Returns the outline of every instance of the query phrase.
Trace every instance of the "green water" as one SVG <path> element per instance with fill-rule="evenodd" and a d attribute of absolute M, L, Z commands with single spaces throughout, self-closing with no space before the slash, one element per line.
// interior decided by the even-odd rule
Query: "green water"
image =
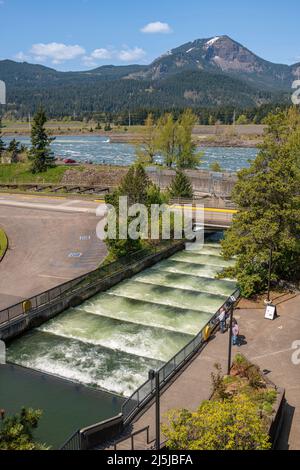
<path fill-rule="evenodd" d="M 5 409 L 7 415 L 20 412 L 23 406 L 44 410 L 37 429 L 34 433 L 34 437 L 41 442 L 45 443 L 53 449 L 59 448 L 68 437 L 77 429 L 94 424 L 119 413 L 123 399 L 113 394 L 91 389 L 84 386 L 18 367 L 9 365 L 5 366 L 0 366 L 0 407 Z"/>
<path fill-rule="evenodd" d="M 228 280 L 215 280 L 216 273 L 232 263 L 224 260 L 220 257 L 220 246 L 209 241 L 201 250 L 180 252 L 103 293 L 94 297 L 77 308 L 69 310 L 12 343 L 8 349 L 8 358 L 11 362 L 97 388 L 128 396 L 147 379 L 148 369 L 159 367 L 190 341 L 195 334 L 201 329 L 235 289 L 235 283 Z"/>

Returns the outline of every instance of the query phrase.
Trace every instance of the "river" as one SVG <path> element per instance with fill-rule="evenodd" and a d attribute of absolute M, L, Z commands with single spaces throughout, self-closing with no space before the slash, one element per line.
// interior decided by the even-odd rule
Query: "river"
<path fill-rule="evenodd" d="M 100 164 L 118 165 L 125 166 L 129 165 L 135 161 L 135 146 L 121 143 L 111 143 L 108 137 L 94 136 L 59 136 L 53 141 L 52 146 L 53 151 L 56 157 L 66 158 L 70 158 L 80 162 L 90 162 Z M 223 170 L 235 172 L 249 165 L 249 160 L 253 160 L 257 154 L 257 149 L 253 148 L 204 147 L 198 150 L 205 152 L 200 167 L 207 170 L 212 163 L 218 162 Z M 17 137 L 18 141 L 27 146 L 31 145 L 29 137 Z M 3 140 L 7 143 L 12 139 L 7 137 Z M 158 161 L 162 160 L 158 157 Z"/>

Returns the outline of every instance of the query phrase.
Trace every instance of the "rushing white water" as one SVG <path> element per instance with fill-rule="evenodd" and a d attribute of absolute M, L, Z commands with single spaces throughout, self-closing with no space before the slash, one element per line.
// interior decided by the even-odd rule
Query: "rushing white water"
<path fill-rule="evenodd" d="M 53 142 L 51 146 L 55 156 L 65 158 L 70 158 L 80 162 L 90 161 L 99 164 L 122 165 L 130 165 L 135 161 L 136 157 L 135 146 L 124 143 L 117 143 L 111 142 L 107 136 L 91 135 L 82 135 L 78 136 L 58 136 Z M 218 162 L 224 170 L 233 172 L 249 166 L 249 160 L 253 160 L 257 154 L 257 149 L 253 148 L 208 147 L 206 148 L 201 147 L 199 150 L 203 151 L 204 155 L 201 164 L 201 168 L 205 169 L 209 169 L 212 163 Z M 25 146 L 30 146 L 30 138 L 25 136 L 21 137 L 16 137 Z M 6 136 L 3 141 L 8 144 L 11 138 Z M 157 157 L 157 161 L 161 163 L 161 158 Z"/>
<path fill-rule="evenodd" d="M 8 349 L 8 360 L 35 369 L 54 374 L 71 380 L 98 387 L 128 396 L 141 384 L 146 380 L 149 369 L 159 367 L 190 341 L 195 334 L 201 329 L 235 289 L 235 283 L 229 280 L 221 280 L 215 279 L 216 274 L 231 263 L 221 258 L 219 245 L 209 242 L 199 252 L 180 252 L 103 293 L 94 297 L 77 308 L 69 310 L 17 340 Z"/>

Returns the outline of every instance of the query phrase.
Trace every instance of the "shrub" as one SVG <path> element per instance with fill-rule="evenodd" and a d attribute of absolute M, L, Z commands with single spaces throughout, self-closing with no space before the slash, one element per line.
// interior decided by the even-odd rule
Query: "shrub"
<path fill-rule="evenodd" d="M 259 417 L 257 407 L 246 395 L 239 395 L 232 398 L 219 401 L 204 401 L 196 412 L 190 412 L 186 410 L 173 410 L 168 415 L 168 423 L 162 426 L 163 432 L 167 439 L 167 448 L 170 450 L 267 450 L 271 447 L 264 423 Z"/>

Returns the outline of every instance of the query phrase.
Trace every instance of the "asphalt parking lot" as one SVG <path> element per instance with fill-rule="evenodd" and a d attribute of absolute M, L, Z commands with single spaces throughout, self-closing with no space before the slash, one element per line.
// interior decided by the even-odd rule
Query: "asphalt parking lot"
<path fill-rule="evenodd" d="M 3 309 L 27 298 L 75 278 L 96 268 L 107 254 L 106 245 L 96 237 L 96 228 L 99 218 L 94 214 L 99 203 L 92 201 L 86 201 L 61 198 L 0 194 L 0 225 L 6 232 L 9 242 L 9 250 L 0 264 L 0 309 Z"/>

